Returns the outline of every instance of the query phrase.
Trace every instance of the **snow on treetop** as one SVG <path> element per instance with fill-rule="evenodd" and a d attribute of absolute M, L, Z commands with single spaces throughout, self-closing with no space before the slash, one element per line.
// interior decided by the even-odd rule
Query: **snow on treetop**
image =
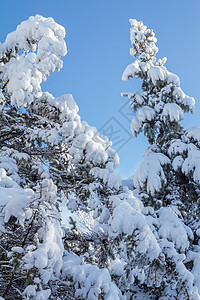
<path fill-rule="evenodd" d="M 47 54 L 52 48 L 58 56 L 64 56 L 67 52 L 65 42 L 62 40 L 65 36 L 65 28 L 55 22 L 53 18 L 50 17 L 48 18 L 38 15 L 32 16 L 27 20 L 23 22 L 19 25 L 15 31 L 7 35 L 6 41 L 1 45 L 1 53 L 0 51 L 1 57 L 11 50 L 17 53 L 19 50 L 23 50 L 26 52 L 32 51 L 36 51 L 36 47 L 38 46 L 37 62 L 39 62 L 43 57 L 47 50 Z M 50 46 L 49 50 L 47 46 Z"/>
<path fill-rule="evenodd" d="M 142 21 L 138 22 L 138 21 L 134 19 L 129 19 L 131 26 L 130 33 L 130 39 L 133 46 L 134 47 L 130 49 L 130 54 L 133 56 L 139 56 L 140 61 L 146 61 L 150 60 L 150 59 L 154 61 L 154 57 L 155 55 L 158 51 L 158 49 L 155 44 L 157 40 L 153 31 L 154 30 L 147 29 L 147 28 L 143 23 Z"/>
<path fill-rule="evenodd" d="M 37 15 L 34 17 L 30 17 L 28 20 L 21 23 L 16 30 L 8 35 L 5 43 L 0 45 L 0 60 L 2 64 L 0 68 L 3 84 L 6 87 L 7 91 L 11 96 L 11 105 L 24 106 L 28 103 L 32 102 L 35 98 L 41 97 L 41 82 L 46 80 L 46 76 L 53 72 L 62 68 L 63 63 L 60 57 L 66 55 L 67 51 L 66 45 L 64 40 L 65 34 L 65 29 L 54 21 L 53 18 L 47 18 Z M 19 52 L 21 49 L 23 52 L 20 56 Z"/>
<path fill-rule="evenodd" d="M 156 60 L 155 55 L 158 51 L 158 49 L 155 44 L 157 40 L 153 31 L 154 30 L 147 29 L 147 27 L 142 23 L 144 22 L 139 22 L 136 20 L 130 19 L 131 26 L 132 26 L 130 30 L 130 38 L 133 48 L 130 49 L 130 55 L 135 57 L 138 56 L 138 60 L 137 60 L 132 64 L 128 65 L 124 72 L 122 76 L 122 80 L 124 81 L 129 79 L 130 77 L 134 77 L 138 78 L 140 73 L 141 72 L 145 72 L 149 70 L 153 65 L 154 61 Z"/>
<path fill-rule="evenodd" d="M 155 54 L 156 54 L 158 50 L 155 44 L 157 40 L 152 30 L 149 29 L 140 22 L 131 19 L 130 39 L 133 46 L 131 50 L 131 55 L 138 58 L 132 63 L 127 66 L 122 76 L 122 80 L 125 81 L 133 77 L 142 79 L 142 93 L 132 93 L 128 92 L 122 93 L 122 96 L 127 96 L 131 99 L 130 106 L 134 113 L 139 109 L 131 124 L 133 135 L 134 136 L 143 131 L 151 144 L 155 142 L 158 137 L 161 141 L 164 134 L 167 134 L 171 122 L 175 129 L 181 125 L 177 124 L 183 119 L 183 112 L 194 112 L 195 101 L 194 98 L 187 96 L 180 87 L 180 80 L 178 76 L 168 71 L 164 65 L 167 59 L 165 58 L 156 60 Z"/>

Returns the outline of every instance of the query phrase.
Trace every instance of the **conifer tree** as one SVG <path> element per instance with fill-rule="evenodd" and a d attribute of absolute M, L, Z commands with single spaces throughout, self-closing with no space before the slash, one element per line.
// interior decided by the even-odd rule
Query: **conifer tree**
<path fill-rule="evenodd" d="M 0 187 L 1 191 L 0 208 L 1 269 L 0 282 L 0 294 L 7 299 L 29 298 L 38 299 L 47 299 L 51 296 L 57 298 L 67 293 L 66 288 L 67 283 L 61 284 L 60 277 L 62 270 L 64 253 L 73 249 L 78 255 L 86 252 L 88 242 L 73 230 L 64 230 L 62 226 L 59 205 L 63 198 L 70 198 L 69 207 L 73 210 L 79 209 L 88 211 L 88 199 L 91 194 L 97 193 L 99 197 L 98 207 L 94 207 L 97 217 L 102 214 L 101 198 L 105 203 L 106 194 L 111 189 L 120 189 L 120 177 L 112 172 L 118 163 L 118 157 L 115 151 L 110 148 L 111 144 L 106 137 L 100 137 L 98 131 L 81 120 L 78 114 L 78 108 L 71 95 L 64 95 L 59 98 L 55 98 L 50 94 L 41 90 L 41 82 L 46 80 L 48 75 L 63 66 L 60 57 L 66 55 L 65 30 L 51 18 L 45 18 L 37 15 L 21 23 L 14 32 L 8 35 L 5 43 L 0 45 L 0 85 L 1 89 L 0 100 L 0 146 Z M 84 244 L 77 246 L 70 242 L 75 236 L 79 243 L 86 243 L 84 252 Z M 109 183 L 107 190 L 102 188 L 102 183 Z M 95 272 L 101 275 L 101 271 L 96 267 Z M 97 288 L 101 290 L 101 283 L 97 283 Z M 111 279 L 107 270 L 105 276 Z M 88 293 L 93 294 L 88 287 Z M 110 292 L 108 287 L 105 292 Z"/>
<path fill-rule="evenodd" d="M 139 57 L 137 64 L 127 68 L 124 74 L 125 79 L 131 76 L 140 76 L 146 86 L 146 94 L 132 94 L 132 106 L 141 109 L 132 127 L 135 135 L 143 128 L 151 144 L 141 168 L 137 171 L 134 182 L 137 189 L 133 191 L 122 185 L 120 177 L 114 170 L 119 160 L 108 139 L 100 135 L 96 129 L 81 121 L 76 104 L 71 94 L 56 98 L 47 92 L 41 91 L 41 83 L 53 72 L 62 68 L 61 56 L 66 55 L 65 30 L 51 18 L 46 18 L 36 15 L 18 26 L 15 32 L 8 35 L 5 43 L 0 45 L 0 114 L 0 250 L 0 295 L 5 299 L 113 299 L 117 300 L 134 299 L 199 299 L 199 223 L 183 214 L 187 208 L 181 210 L 183 203 L 180 197 L 184 185 L 181 181 L 185 177 L 191 181 L 186 184 L 195 187 L 195 195 L 199 193 L 198 184 L 198 166 L 193 163 L 198 156 L 200 136 L 199 130 L 195 128 L 184 131 L 179 124 L 183 110 L 193 111 L 194 100 L 185 96 L 169 97 L 168 84 L 173 90 L 180 91 L 177 77 L 166 70 L 161 61 L 154 67 L 156 50 L 154 33 L 136 21 L 131 21 L 134 29 L 131 36 L 137 36 L 134 48 Z M 62 224 L 60 209 L 64 202 L 72 212 L 76 212 L 76 219 L 70 218 L 68 225 Z M 193 205 L 188 206 L 193 217 L 198 214 L 198 201 L 192 201 Z M 87 230 L 81 230 L 77 223 L 78 215 L 83 217 Z M 173 190 L 161 199 L 162 191 L 161 184 L 165 184 L 167 191 Z M 163 87 L 167 87 L 167 91 L 160 101 Z M 158 107 L 152 100 L 157 97 Z M 174 188 L 178 181 L 181 188 Z M 158 203 L 161 203 L 161 208 L 157 209 Z M 152 162 L 150 167 L 144 167 Z"/>
<path fill-rule="evenodd" d="M 131 100 L 130 105 L 133 111 L 137 113 L 133 120 L 131 125 L 133 134 L 135 136 L 142 131 L 147 136 L 150 146 L 146 152 L 144 160 L 138 169 L 135 175 L 134 183 L 137 188 L 142 188 L 150 195 L 154 195 L 156 192 L 161 191 L 161 187 L 165 187 L 173 176 L 167 166 L 169 166 L 173 150 L 167 150 L 173 142 L 180 139 L 185 132 L 179 122 L 183 119 L 183 112 L 193 112 L 195 101 L 193 98 L 186 96 L 180 87 L 180 81 L 178 76 L 169 72 L 165 66 L 166 58 L 156 60 L 156 56 L 157 51 L 155 34 L 140 22 L 131 19 L 131 40 L 133 47 L 130 52 L 132 56 L 138 57 L 133 64 L 129 65 L 124 72 L 122 79 L 127 80 L 131 77 L 141 78 L 142 84 L 142 93 L 123 93 L 123 96 L 128 96 Z M 151 166 L 144 172 L 140 172 L 146 167 L 147 163 Z"/>
<path fill-rule="evenodd" d="M 200 292 L 198 266 L 197 261 L 200 253 L 199 244 L 199 184 L 198 167 L 199 147 L 198 143 L 200 128 L 192 128 L 185 131 L 180 124 L 184 112 L 194 112 L 195 100 L 184 93 L 180 87 L 180 81 L 178 76 L 169 72 L 165 66 L 166 58 L 156 60 L 157 49 L 155 34 L 142 23 L 131 19 L 130 39 L 133 47 L 129 53 L 137 59 L 132 64 L 128 65 L 123 74 L 122 80 L 127 80 L 132 77 L 140 78 L 142 82 L 142 93 L 123 93 L 122 95 L 131 98 L 130 105 L 134 113 L 137 112 L 131 124 L 133 136 L 137 136 L 140 132 L 144 132 L 150 145 L 145 152 L 144 158 L 136 171 L 133 181 L 135 188 L 139 190 L 139 195 L 146 207 L 154 208 L 154 213 L 158 218 L 158 234 L 162 251 L 167 262 L 164 288 L 159 290 L 160 295 L 167 297 L 161 299 L 198 299 Z M 188 287 L 187 280 L 190 276 L 189 281 L 194 283 L 197 293 L 195 297 Z M 186 244 L 184 245 L 183 239 L 178 241 L 181 228 L 186 230 L 185 240 Z M 180 262 L 185 270 L 185 280 L 183 280 L 183 272 L 179 273 Z M 180 260 L 177 264 L 175 256 L 180 254 Z M 164 245 L 165 242 L 172 242 L 171 246 Z M 172 271 L 175 275 L 174 279 L 170 278 Z M 174 288 L 172 282 L 174 280 Z"/>

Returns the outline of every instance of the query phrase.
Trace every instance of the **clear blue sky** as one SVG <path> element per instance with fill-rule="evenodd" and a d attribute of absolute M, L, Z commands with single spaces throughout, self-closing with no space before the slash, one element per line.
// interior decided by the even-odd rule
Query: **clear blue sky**
<path fill-rule="evenodd" d="M 40 14 L 46 17 L 50 16 L 65 27 L 67 33 L 66 38 L 69 53 L 63 58 L 64 66 L 62 70 L 53 74 L 43 86 L 43 90 L 47 90 L 56 96 L 71 92 L 80 109 L 80 114 L 83 120 L 86 120 L 89 124 L 100 128 L 104 125 L 118 131 L 120 129 L 121 140 L 129 139 L 128 143 L 119 150 L 120 161 L 119 172 L 124 178 L 133 175 L 136 168 L 142 157 L 146 144 L 145 138 L 141 136 L 135 139 L 129 137 L 131 133 L 129 117 L 125 118 L 119 111 L 127 99 L 120 97 L 120 92 L 127 91 L 140 91 L 140 82 L 133 78 L 128 82 L 121 82 L 121 76 L 126 66 L 133 61 L 129 53 L 130 44 L 129 37 L 129 18 L 135 18 L 144 22 L 149 28 L 153 28 L 156 34 L 159 49 L 158 58 L 166 56 L 168 60 L 166 65 L 170 71 L 175 73 L 181 78 L 181 86 L 185 93 L 196 98 L 196 110 L 194 115 L 186 116 L 184 123 L 184 127 L 200 126 L 200 73 L 200 0 L 194 0 L 143 1 L 127 0 L 90 0 L 86 1 L 80 0 L 64 0 L 58 1 L 44 0 L 22 1 L 1 1 L 0 24 L 1 42 L 4 42 L 6 35 L 15 29 L 18 24 L 25 20 L 31 15 Z M 126 115 L 129 107 L 125 106 L 122 110 Z M 120 141 L 116 148 L 120 145 Z"/>

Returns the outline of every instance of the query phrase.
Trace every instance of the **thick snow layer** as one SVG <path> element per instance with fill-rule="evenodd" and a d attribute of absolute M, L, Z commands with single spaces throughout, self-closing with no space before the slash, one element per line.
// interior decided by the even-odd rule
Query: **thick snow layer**
<path fill-rule="evenodd" d="M 44 179 L 41 183 L 41 187 L 42 191 L 39 191 L 39 196 L 36 192 L 29 188 L 21 188 L 16 181 L 6 174 L 6 169 L 0 168 L 0 233 L 1 235 L 5 230 L 5 225 L 13 215 L 16 219 L 16 223 L 19 223 L 23 228 L 25 221 L 29 220 L 33 215 L 34 210 L 40 216 L 40 220 L 43 224 L 35 236 L 35 238 L 38 237 L 37 246 L 38 247 L 31 245 L 26 248 L 17 247 L 13 247 L 11 253 L 19 253 L 24 255 L 23 259 L 25 269 L 37 268 L 40 274 L 42 281 L 46 284 L 50 279 L 53 272 L 58 277 L 62 264 L 63 249 L 62 232 L 58 219 L 58 211 L 52 206 L 57 199 L 56 192 L 57 194 L 57 189 L 51 179 Z M 25 293 L 33 293 L 33 287 L 31 288 L 25 291 Z M 40 297 L 44 294 L 39 295 L 38 293 L 36 299 L 49 299 Z M 14 160 L 11 160 L 11 168 L 14 163 Z M 23 155 L 19 155 L 19 159 L 23 157 Z M 44 293 L 48 293 L 46 289 Z"/>
<path fill-rule="evenodd" d="M 175 171 L 177 171 L 180 167 L 180 170 L 184 161 L 183 157 L 181 155 L 177 155 L 179 156 L 176 156 L 172 162 L 172 166 Z"/>
<path fill-rule="evenodd" d="M 185 133 L 185 134 L 189 141 L 190 140 L 196 142 L 197 142 L 198 147 L 200 144 L 200 127 L 192 127 L 188 129 L 187 129 Z"/>
<path fill-rule="evenodd" d="M 14 150 L 4 147 L 1 149 L 0 158 L 0 168 L 7 170 L 5 171 L 11 176 L 9 177 L 15 181 L 15 182 L 20 183 L 20 178 L 18 174 L 18 168 L 16 162 L 17 154 L 21 155 L 20 154 L 20 153 Z M 18 156 L 19 161 L 22 157 Z"/>
<path fill-rule="evenodd" d="M 8 92 L 11 96 L 11 104 L 19 106 L 19 107 L 31 102 L 36 98 L 41 97 L 41 82 L 46 80 L 46 76 L 53 72 L 62 68 L 62 62 L 60 57 L 66 55 L 67 51 L 64 39 L 65 35 L 65 29 L 59 25 L 51 18 L 47 18 L 37 15 L 35 17 L 31 17 L 26 21 L 22 22 L 15 31 L 9 34 L 4 44 L 1 45 L 0 52 L 0 56 L 3 57 L 11 50 L 14 54 L 10 61 L 1 66 L 3 82 L 7 82 L 6 86 Z M 23 55 L 18 55 L 18 51 L 23 50 Z"/>
<path fill-rule="evenodd" d="M 172 86 L 180 87 L 180 81 L 179 77 L 175 74 L 172 73 L 168 71 L 167 70 L 167 74 L 166 79 L 168 84 L 172 83 L 174 85 Z"/>
<path fill-rule="evenodd" d="M 47 284 L 51 277 L 54 272 L 58 276 L 62 266 L 63 246 L 62 239 L 62 235 L 60 225 L 56 222 L 52 222 L 49 220 L 46 225 L 46 230 L 41 228 L 39 232 L 39 236 L 42 241 L 41 243 L 38 241 L 37 249 L 29 249 L 23 259 L 25 264 L 25 269 L 30 269 L 34 267 L 38 268 L 43 284 Z"/>
<path fill-rule="evenodd" d="M 52 179 L 46 179 L 48 178 L 44 179 L 43 178 L 42 185 L 42 196 L 44 200 L 49 202 L 51 203 L 55 203 L 57 199 L 57 188 L 55 184 L 53 183 Z"/>
<path fill-rule="evenodd" d="M 0 171 L 0 195 L 1 193 L 0 202 L 1 211 L 0 216 L 0 233 L 5 230 L 4 229 L 4 222 L 8 222 L 11 216 L 12 216 L 16 217 L 20 224 L 23 225 L 24 219 L 31 216 L 27 210 L 26 209 L 29 204 L 33 199 L 34 193 L 31 189 L 24 189 L 22 188 L 8 176 L 7 177 L 6 172 L 5 170 L 1 168 Z"/>
<path fill-rule="evenodd" d="M 123 259 L 116 258 L 116 259 L 111 261 L 110 266 L 110 271 L 112 275 L 121 276 L 123 275 L 124 271 L 124 267 L 126 263 L 125 262 Z"/>
<path fill-rule="evenodd" d="M 187 108 L 188 107 L 190 112 L 194 113 L 195 105 L 195 99 L 192 97 L 185 96 L 182 101 L 183 105 Z"/>
<path fill-rule="evenodd" d="M 32 138 L 40 138 L 46 143 L 50 143 L 52 146 L 62 144 L 63 147 L 65 144 L 71 157 L 71 161 L 74 165 L 83 161 L 83 160 L 87 163 L 92 162 L 93 165 L 104 165 L 108 171 L 107 165 L 111 163 L 113 165 L 113 169 L 119 164 L 119 158 L 115 150 L 111 148 L 111 143 L 107 137 L 100 135 L 97 129 L 87 124 L 87 122 L 81 121 L 80 117 L 78 114 L 78 107 L 73 99 L 72 95 L 64 95 L 58 98 L 55 98 L 48 93 L 44 93 L 41 98 L 34 102 L 34 105 L 39 107 L 37 108 L 40 112 L 40 101 L 46 101 L 49 103 L 50 117 L 51 115 L 51 110 L 58 109 L 60 113 L 58 122 L 54 123 L 54 127 L 38 128 L 37 127 L 33 129 Z M 46 120 L 51 124 L 51 119 L 50 118 Z M 102 176 L 100 175 L 103 180 Z"/>
<path fill-rule="evenodd" d="M 108 187 L 112 189 L 113 188 L 117 189 L 115 190 L 119 190 L 119 189 L 121 185 L 121 178 L 118 174 L 114 172 L 110 172 L 106 167 L 106 169 L 98 168 L 100 167 L 95 167 L 90 170 L 90 174 L 94 176 L 95 178 L 99 178 L 103 180 L 104 183 L 107 183 Z"/>
<path fill-rule="evenodd" d="M 120 190 L 119 189 L 121 185 L 121 178 L 119 174 L 113 172 L 113 173 L 110 174 L 108 181 L 108 187 L 111 188 L 115 188 L 116 190 Z"/>
<path fill-rule="evenodd" d="M 4 66 L 3 71 L 3 77 L 5 81 L 8 81 L 7 88 L 8 93 L 11 95 L 11 104 L 14 105 L 16 104 L 19 107 L 25 105 L 28 103 L 33 101 L 35 96 L 37 98 L 41 96 L 41 88 L 40 86 L 42 82 L 42 73 L 36 69 L 32 61 L 36 59 L 35 54 L 31 53 L 26 56 L 22 56 L 17 58 L 13 58 Z"/>
<path fill-rule="evenodd" d="M 4 221 L 8 222 L 11 216 L 13 216 L 17 218 L 19 222 L 23 225 L 24 218 L 25 220 L 29 214 L 29 212 L 27 216 L 26 211 L 26 209 L 29 204 L 33 199 L 33 191 L 30 189 L 23 189 L 18 186 L 15 183 L 15 187 L 8 189 L 2 187 L 0 188 L 1 192 L 1 196 L 4 203 L 7 202 L 3 210 L 4 216 L 5 214 Z"/>
<path fill-rule="evenodd" d="M 51 48 L 56 48 L 56 50 L 60 56 L 63 55 L 63 47 L 65 47 L 62 39 L 65 37 L 65 30 L 63 26 L 59 25 L 51 18 L 46 18 L 39 15 L 34 16 L 36 17 L 31 16 L 28 20 L 21 23 L 14 32 L 8 34 L 5 43 L 1 47 L 1 55 L 11 50 L 15 51 L 16 46 L 18 50 L 22 49 L 26 51 L 26 52 L 30 50 L 34 51 L 36 47 L 35 43 L 37 42 L 41 44 L 42 46 L 46 39 L 50 38 L 56 42 L 49 46 L 53 47 Z M 42 58 L 39 52 L 38 60 Z M 66 47 L 64 51 L 66 53 Z M 48 48 L 45 49 L 48 50 Z"/>
<path fill-rule="evenodd" d="M 168 157 L 163 154 L 159 153 L 151 153 L 145 157 L 137 169 L 135 175 L 133 179 L 133 181 L 135 188 L 139 189 L 143 189 L 144 187 L 152 196 L 157 191 L 159 191 L 162 186 L 163 182 L 165 183 L 166 181 L 165 175 L 163 170 L 163 166 L 170 163 Z"/>
<path fill-rule="evenodd" d="M 173 140 L 170 146 L 169 145 L 168 154 L 171 156 L 175 154 L 183 154 L 186 150 L 187 152 L 188 146 L 188 145 L 180 140 L 176 139 L 178 140 Z"/>
<path fill-rule="evenodd" d="M 155 116 L 155 112 L 151 107 L 147 106 L 143 106 L 139 111 L 135 117 L 132 121 L 131 124 L 131 129 L 134 137 L 135 136 L 139 133 L 142 128 L 143 123 L 147 121 L 151 121 L 154 117 Z"/>
<path fill-rule="evenodd" d="M 171 122 L 180 122 L 183 118 L 184 117 L 183 112 L 180 106 L 175 103 L 169 103 L 165 104 L 162 112 L 161 117 L 164 121 L 165 123 L 169 120 Z"/>
<path fill-rule="evenodd" d="M 50 289 L 40 290 L 42 291 L 37 291 L 37 285 L 28 285 L 25 290 L 24 289 L 23 295 L 26 296 L 27 299 L 29 299 L 33 297 L 35 297 L 32 299 L 41 300 L 48 300 L 51 294 L 51 290 Z"/>
<path fill-rule="evenodd" d="M 195 144 L 191 143 L 185 143 L 179 140 L 174 140 L 171 144 L 168 150 L 169 155 L 171 156 L 176 155 L 176 156 L 173 160 L 172 165 L 175 171 L 176 170 L 180 167 L 182 171 L 185 175 L 189 176 L 192 176 L 194 181 L 198 183 L 200 183 L 200 151 L 198 147 Z M 199 129 L 197 128 L 192 129 L 191 127 L 191 130 L 187 130 L 185 136 L 186 142 L 190 142 L 190 139 L 196 140 L 198 146 L 198 139 Z"/>
<path fill-rule="evenodd" d="M 113 209 L 113 214 L 109 222 L 110 222 L 109 234 L 112 238 L 116 238 L 122 234 L 132 236 L 133 234 L 136 245 L 136 250 L 141 254 L 147 254 L 147 257 L 151 260 L 157 258 L 160 252 L 160 248 L 153 233 L 152 232 L 147 222 L 145 217 L 138 208 L 138 200 L 133 198 L 129 200 L 131 201 L 121 200 L 119 198 L 116 205 L 116 199 L 113 199 L 116 206 L 114 210 Z"/>
<path fill-rule="evenodd" d="M 128 65 L 123 73 L 122 78 L 123 82 L 124 81 L 130 80 L 128 79 L 132 77 L 137 77 L 140 71 L 139 65 L 137 59 L 136 62 L 132 64 Z"/>
<path fill-rule="evenodd" d="M 193 276 L 194 274 L 194 282 L 197 287 L 198 287 L 198 291 L 200 295 L 200 252 L 196 252 L 188 251 L 187 256 L 185 262 L 185 263 L 192 262 L 193 264 L 192 271 Z"/>
<path fill-rule="evenodd" d="M 187 226 L 187 230 L 183 222 L 176 215 L 170 208 L 164 207 L 158 211 L 159 218 L 158 223 L 159 221 L 159 229 L 158 233 L 160 237 L 168 240 L 174 244 L 177 249 L 182 251 L 183 252 L 188 249 L 189 245 L 188 234 L 188 230 L 190 230 L 190 237 L 192 237 L 192 233 L 191 231 Z"/>
<path fill-rule="evenodd" d="M 104 268 L 100 269 L 96 266 L 83 263 L 81 259 L 72 253 L 65 256 L 63 265 L 62 270 L 62 274 L 63 278 L 72 278 L 75 285 L 76 293 L 75 291 L 75 296 L 90 300 L 98 300 L 103 294 L 105 300 L 125 300 L 125 297 L 122 296 L 120 291 L 116 285 L 112 281 L 108 270 Z"/>
<path fill-rule="evenodd" d="M 200 183 L 200 150 L 198 149 L 194 150 L 194 149 L 188 151 L 188 156 L 184 161 L 182 165 L 182 172 L 188 175 L 192 172 L 193 174 L 193 178 L 195 182 Z"/>
<path fill-rule="evenodd" d="M 133 208 L 137 211 L 142 211 L 144 207 L 142 203 L 139 199 L 134 196 L 133 192 L 126 187 L 124 187 L 124 192 L 116 194 L 118 195 L 109 196 L 109 200 L 112 204 L 112 207 L 115 208 L 119 205 L 121 205 L 122 201 L 127 202 Z"/>
<path fill-rule="evenodd" d="M 158 81 L 163 81 L 165 80 L 167 76 L 167 72 L 165 67 L 153 66 L 155 67 L 153 67 L 148 71 L 148 75 L 153 83 L 155 85 L 156 85 Z"/>
<path fill-rule="evenodd" d="M 156 86 L 159 81 L 162 81 L 167 83 L 168 84 L 174 84 L 172 85 L 179 88 L 180 86 L 180 80 L 178 76 L 168 71 L 167 71 L 166 67 L 156 65 L 158 66 L 154 66 L 148 71 L 148 75 L 154 85 Z"/>
<path fill-rule="evenodd" d="M 177 252 L 177 251 L 174 247 L 173 243 L 166 240 L 166 239 L 162 239 L 164 240 L 161 240 L 161 246 L 163 250 L 167 257 L 168 257 L 175 263 L 176 267 L 176 271 L 180 280 L 185 287 L 186 287 L 187 295 L 188 299 L 200 300 L 200 295 L 198 292 L 198 288 L 195 284 L 194 286 L 194 281 L 197 282 L 196 279 L 192 273 L 186 268 L 185 264 L 186 262 L 190 261 L 190 257 L 188 260 L 185 254 Z"/>

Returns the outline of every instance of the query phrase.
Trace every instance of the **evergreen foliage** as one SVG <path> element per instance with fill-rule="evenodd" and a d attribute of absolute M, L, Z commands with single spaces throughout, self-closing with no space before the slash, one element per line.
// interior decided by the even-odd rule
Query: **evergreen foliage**
<path fill-rule="evenodd" d="M 179 123 L 183 118 L 183 112 L 194 112 L 194 99 L 185 95 L 180 87 L 179 78 L 164 67 L 165 59 L 156 61 L 157 48 L 155 34 L 140 22 L 131 19 L 131 40 L 133 47 L 130 54 L 137 57 L 134 63 L 128 66 L 123 75 L 123 81 L 135 76 L 142 79 L 142 93 L 123 93 L 131 99 L 131 107 L 137 114 L 132 123 L 133 136 L 143 131 L 150 144 L 145 156 L 134 177 L 134 190 L 122 185 L 121 177 L 114 171 L 119 162 L 117 153 L 113 150 L 107 137 L 101 136 L 96 129 L 80 119 L 77 106 L 71 94 L 56 98 L 47 92 L 41 91 L 41 83 L 53 72 L 62 68 L 61 57 L 67 53 L 65 42 L 65 30 L 51 18 L 46 18 L 36 15 L 18 26 L 16 30 L 8 36 L 4 44 L 0 44 L 0 115 L 0 295 L 5 299 L 105 299 L 109 300 L 138 299 L 200 299 L 200 230 L 199 213 L 200 175 L 199 168 L 200 128 L 184 130 Z M 61 211 L 65 204 L 75 217 L 70 216 L 68 224 L 62 224 Z"/>
<path fill-rule="evenodd" d="M 122 96 L 127 96 L 131 99 L 130 106 L 134 113 L 137 112 L 132 122 L 132 131 L 134 136 L 141 132 L 145 134 L 150 145 L 145 152 L 144 158 L 136 171 L 133 180 L 134 186 L 138 190 L 139 195 L 146 207 L 150 206 L 154 211 L 161 223 L 158 233 L 161 239 L 161 243 L 166 259 L 175 262 L 175 266 L 168 261 L 168 275 L 173 273 L 177 275 L 173 289 L 170 281 L 167 275 L 163 275 L 166 280 L 162 295 L 171 289 L 170 295 L 166 294 L 167 299 L 198 299 L 200 290 L 199 283 L 199 273 L 194 272 L 198 267 L 197 259 L 195 260 L 199 255 L 199 239 L 198 235 L 199 225 L 199 176 L 198 167 L 199 147 L 198 140 L 200 132 L 200 128 L 197 127 L 184 130 L 180 123 L 183 118 L 185 112 L 194 112 L 195 100 L 184 93 L 180 87 L 180 81 L 178 76 L 168 71 L 165 66 L 166 58 L 156 60 L 156 53 L 159 51 L 155 44 L 157 40 L 153 31 L 148 29 L 143 23 L 135 20 L 130 20 L 131 25 L 130 36 L 132 47 L 129 53 L 136 58 L 135 62 L 126 68 L 122 77 L 123 80 L 127 80 L 132 77 L 140 78 L 142 82 L 142 93 L 123 93 Z M 166 246 L 163 247 L 163 238 L 173 243 L 173 246 L 182 257 L 180 260 L 185 271 L 180 274 L 178 270 L 178 265 L 174 258 L 174 254 L 166 250 Z M 193 292 L 188 291 L 187 277 L 186 273 L 190 276 L 190 280 L 198 291 L 198 296 L 193 296 Z M 181 231 L 184 227 L 185 234 Z M 193 256 L 192 260 L 187 258 Z"/>

